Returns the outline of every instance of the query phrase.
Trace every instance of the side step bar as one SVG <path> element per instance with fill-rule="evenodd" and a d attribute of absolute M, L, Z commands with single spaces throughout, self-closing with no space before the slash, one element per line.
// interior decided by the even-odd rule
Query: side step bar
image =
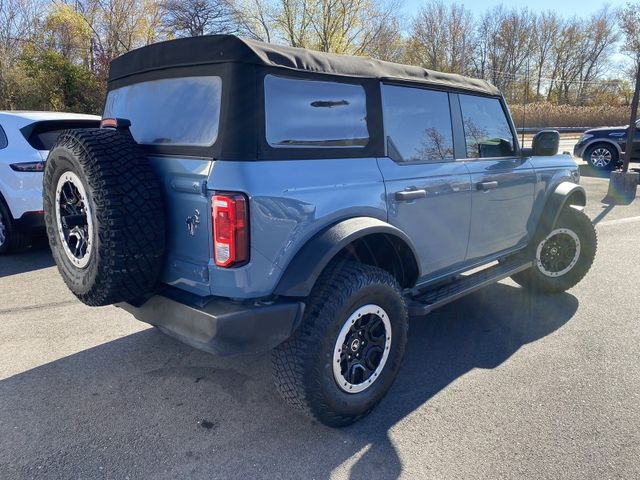
<path fill-rule="evenodd" d="M 524 260 L 519 257 L 504 262 L 467 276 L 461 276 L 446 284 L 427 290 L 408 300 L 408 304 L 409 314 L 413 316 L 425 315 L 429 313 L 433 310 L 486 286 L 497 282 L 514 274 L 527 269 L 533 265 L 533 260 Z"/>

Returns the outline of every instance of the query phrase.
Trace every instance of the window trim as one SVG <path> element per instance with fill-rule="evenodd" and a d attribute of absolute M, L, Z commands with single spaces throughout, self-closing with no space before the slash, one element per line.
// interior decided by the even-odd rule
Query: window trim
<path fill-rule="evenodd" d="M 0 150 L 2 150 L 8 147 L 9 141 L 4 129 L 3 128 L 1 124 L 0 126 Z"/>
<path fill-rule="evenodd" d="M 518 139 L 513 120 L 508 110 L 503 96 L 498 96 L 500 97 L 468 93 L 456 93 L 456 100 L 458 104 L 459 112 L 459 130 L 463 139 L 462 147 L 460 152 L 463 156 L 458 160 L 472 162 L 490 160 L 509 160 L 521 157 L 522 155 Z M 464 125 L 460 95 L 472 96 L 497 100 L 503 112 L 513 139 L 514 151 L 513 155 L 488 157 L 467 157 L 467 151 L 466 134 L 464 129 Z"/>
<path fill-rule="evenodd" d="M 452 101 L 452 92 L 446 89 L 434 88 L 430 86 L 425 86 L 386 81 L 380 81 L 381 113 L 383 129 L 384 156 L 390 159 L 398 165 L 412 165 L 433 164 L 450 163 L 458 161 L 457 156 L 455 122 Z M 453 157 L 449 159 L 442 159 L 437 161 L 429 160 L 399 161 L 393 158 L 389 155 L 388 144 L 388 122 L 384 113 L 385 109 L 385 100 L 384 87 L 386 86 L 399 87 L 403 88 L 416 89 L 444 93 L 447 97 L 449 109 L 453 151 Z"/>

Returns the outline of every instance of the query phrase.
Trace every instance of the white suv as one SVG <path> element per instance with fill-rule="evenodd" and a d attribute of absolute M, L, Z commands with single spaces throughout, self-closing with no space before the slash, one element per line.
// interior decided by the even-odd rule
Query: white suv
<path fill-rule="evenodd" d="M 42 174 L 49 150 L 56 140 L 61 131 L 72 128 L 90 128 L 99 126 L 100 117 L 91 115 L 49 112 L 0 111 L 0 254 L 15 250 L 30 243 L 33 234 L 44 230 L 42 194 Z"/>

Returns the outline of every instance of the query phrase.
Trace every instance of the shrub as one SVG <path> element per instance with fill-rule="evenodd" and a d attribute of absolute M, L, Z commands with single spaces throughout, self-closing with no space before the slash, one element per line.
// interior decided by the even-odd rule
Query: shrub
<path fill-rule="evenodd" d="M 564 127 L 591 127 L 625 125 L 629 122 L 630 111 L 628 106 L 584 106 L 556 105 L 549 103 L 531 103 L 526 105 L 524 126 L 531 128 Z M 522 127 L 524 105 L 509 105 L 515 123 L 518 128 Z"/>

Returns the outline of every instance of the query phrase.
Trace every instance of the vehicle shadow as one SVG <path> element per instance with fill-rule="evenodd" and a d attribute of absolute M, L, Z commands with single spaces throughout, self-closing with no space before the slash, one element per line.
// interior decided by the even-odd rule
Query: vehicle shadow
<path fill-rule="evenodd" d="M 579 165 L 579 170 L 581 177 L 605 178 L 609 179 L 611 174 L 610 171 L 604 170 L 598 170 L 592 167 L 588 163 L 584 163 Z"/>
<path fill-rule="evenodd" d="M 23 273 L 50 267 L 54 265 L 54 263 L 48 244 L 43 241 L 39 241 L 26 251 L 13 254 L 4 255 L 0 256 L 0 278 L 7 276 Z"/>
<path fill-rule="evenodd" d="M 568 293 L 551 296 L 533 296 L 519 288 L 498 283 L 424 317 L 412 319 L 406 358 L 398 379 L 379 407 L 361 422 L 341 430 L 327 428 L 290 410 L 278 397 L 270 379 L 269 356 L 217 358 L 184 346 L 150 329 L 69 356 L 0 381 L 0 422 L 4 434 L 0 448 L 0 477 L 41 475 L 47 478 L 91 477 L 97 474 L 120 478 L 328 478 L 337 467 L 346 468 L 351 478 L 398 478 L 403 466 L 389 435 L 390 428 L 429 402 L 433 396 L 473 369 L 495 369 L 523 346 L 555 332 L 573 317 L 579 302 Z"/>

